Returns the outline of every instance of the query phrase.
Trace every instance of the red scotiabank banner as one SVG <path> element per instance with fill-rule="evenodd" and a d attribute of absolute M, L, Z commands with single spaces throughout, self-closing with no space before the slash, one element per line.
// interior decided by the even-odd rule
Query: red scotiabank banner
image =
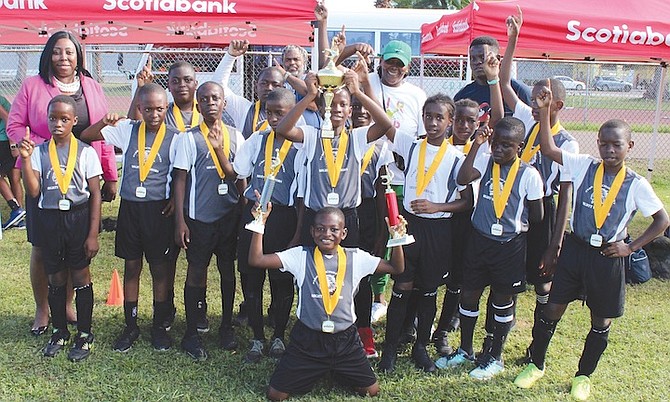
<path fill-rule="evenodd" d="M 268 1 L 246 0 L 0 0 L 0 44 L 43 44 L 47 36 L 58 30 L 69 30 L 87 43 L 96 44 L 129 43 L 227 43 L 235 39 L 247 39 L 253 44 L 276 45 L 296 44 L 308 46 L 312 30 L 309 22 L 314 19 L 315 0 L 278 0 Z"/>
<path fill-rule="evenodd" d="M 517 4 L 523 9 L 523 23 L 515 56 L 520 57 L 582 60 L 587 59 L 615 61 L 670 61 L 670 1 L 666 0 L 600 0 L 596 1 L 574 0 L 549 1 L 543 0 L 530 0 L 492 1 L 475 1 L 459 12 L 447 15 L 435 22 L 423 24 L 421 53 L 453 55 L 466 55 L 471 40 L 477 36 L 490 35 L 499 40 L 503 49 L 507 41 L 505 21 L 507 16 L 517 13 Z"/>

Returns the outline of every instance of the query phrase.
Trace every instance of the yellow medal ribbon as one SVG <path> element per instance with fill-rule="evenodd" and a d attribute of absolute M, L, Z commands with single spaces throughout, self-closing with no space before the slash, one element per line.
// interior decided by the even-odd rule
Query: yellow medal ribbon
<path fill-rule="evenodd" d="M 318 247 L 315 248 L 314 253 L 314 260 L 320 289 L 322 296 L 322 300 L 326 314 L 330 316 L 336 307 L 339 301 L 339 297 L 341 293 L 346 271 L 346 255 L 344 250 L 341 246 L 337 246 L 337 255 L 338 259 L 337 263 L 336 286 L 334 293 L 330 294 L 328 286 L 328 282 L 326 274 L 324 259 Z"/>
<path fill-rule="evenodd" d="M 333 155 L 332 140 L 327 138 L 322 138 L 322 142 L 325 156 L 325 161 L 332 189 L 336 187 L 339 180 L 341 171 L 344 161 L 348 143 L 348 139 L 349 135 L 343 127 L 340 137 L 340 141 L 338 145 L 338 151 L 336 161 Z"/>
<path fill-rule="evenodd" d="M 447 141 L 443 140 L 432 162 L 429 167 L 427 172 L 425 172 L 425 158 L 427 146 L 427 139 L 424 139 L 419 146 L 419 153 L 417 169 L 417 185 L 416 194 L 417 196 L 421 195 L 428 185 L 438 168 L 446 152 L 448 145 Z"/>
<path fill-rule="evenodd" d="M 466 156 L 470 150 L 472 146 L 473 140 L 468 140 L 464 145 L 463 151 L 462 151 Z M 448 140 L 451 145 L 454 145 L 454 136 L 452 135 Z"/>
<path fill-rule="evenodd" d="M 175 118 L 176 125 L 180 132 L 185 132 L 186 130 L 185 123 L 184 123 L 180 108 L 173 102 L 172 112 Z M 192 109 L 192 113 L 190 125 L 191 128 L 196 126 L 200 119 L 200 115 L 197 110 L 196 103 L 194 99 Z"/>
<path fill-rule="evenodd" d="M 257 127 L 258 125 L 258 121 L 260 114 L 261 104 L 258 100 L 255 104 L 254 117 L 253 115 L 252 126 L 252 131 L 257 131 L 264 130 L 268 128 L 268 124 L 267 120 L 263 121 L 263 123 L 261 127 Z"/>
<path fill-rule="evenodd" d="M 265 147 L 265 152 L 264 177 L 266 178 L 271 175 L 276 177 L 276 176 L 282 165 L 292 145 L 291 141 L 285 139 L 279 151 L 279 163 L 275 169 L 272 169 L 272 162 L 275 134 L 273 129 L 267 137 Z"/>
<path fill-rule="evenodd" d="M 513 185 L 519 169 L 521 160 L 516 157 L 505 180 L 501 195 L 500 184 L 500 165 L 494 162 L 493 165 L 493 180 L 492 184 L 493 190 L 493 200 L 495 213 L 498 220 L 501 219 L 508 200 L 510 196 Z"/>
<path fill-rule="evenodd" d="M 525 145 L 524 149 L 522 153 L 521 158 L 524 162 L 529 163 L 538 151 L 540 151 L 540 145 L 534 145 L 540 128 L 539 122 L 533 126 L 533 127 Z M 554 136 L 564 129 L 562 125 L 557 121 L 551 129 L 552 136 Z"/>
<path fill-rule="evenodd" d="M 59 188 L 63 196 L 65 196 L 67 192 L 74 173 L 77 156 L 78 147 L 78 143 L 74 135 L 71 135 L 68 156 L 65 172 L 62 172 L 56 148 L 55 140 L 52 139 L 49 144 L 49 156 L 53 171 Z"/>
<path fill-rule="evenodd" d="M 217 171 L 221 179 L 225 179 L 225 174 L 212 145 L 208 138 L 209 131 L 210 131 L 205 122 L 201 122 L 199 126 L 210 153 L 212 159 L 215 165 Z M 223 148 L 224 154 L 226 158 L 230 158 L 230 138 L 228 130 L 225 124 L 221 123 L 222 129 Z"/>
<path fill-rule="evenodd" d="M 609 191 L 603 202 L 602 197 L 602 190 L 604 171 L 604 164 L 601 162 L 596 171 L 594 178 L 593 191 L 594 201 L 593 205 L 596 227 L 599 231 L 601 229 L 618 194 L 623 183 L 626 173 L 626 168 L 624 163 L 613 181 Z"/>
<path fill-rule="evenodd" d="M 375 148 L 375 144 L 373 143 L 368 149 L 364 155 L 362 162 L 361 170 L 360 175 L 363 176 L 363 175 L 371 161 Z"/>
<path fill-rule="evenodd" d="M 146 138 L 146 125 L 144 121 L 140 125 L 138 135 L 138 151 L 139 173 L 140 182 L 144 182 L 148 176 L 148 175 L 153 164 L 164 139 L 166 132 L 166 126 L 164 122 L 161 125 L 151 146 L 149 154 L 145 160 Z"/>

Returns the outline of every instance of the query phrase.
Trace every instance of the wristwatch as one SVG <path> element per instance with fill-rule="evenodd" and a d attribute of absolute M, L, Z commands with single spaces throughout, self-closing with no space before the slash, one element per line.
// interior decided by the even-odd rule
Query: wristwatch
<path fill-rule="evenodd" d="M 18 144 L 10 144 L 10 149 L 13 150 L 18 149 Z"/>
<path fill-rule="evenodd" d="M 284 79 L 285 81 L 288 80 L 288 79 L 291 75 L 287 70 L 284 75 Z"/>

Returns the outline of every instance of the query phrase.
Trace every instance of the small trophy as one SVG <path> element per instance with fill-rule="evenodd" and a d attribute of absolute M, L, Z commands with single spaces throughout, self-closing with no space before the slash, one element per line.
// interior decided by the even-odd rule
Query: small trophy
<path fill-rule="evenodd" d="M 386 186 L 385 192 L 385 196 L 388 213 L 389 226 L 397 226 L 399 222 L 399 215 L 397 197 L 395 192 L 391 187 L 391 182 L 394 174 L 387 168 L 387 174 L 381 176 L 382 180 L 382 184 Z M 396 233 L 391 233 L 392 237 L 387 241 L 387 247 L 392 247 L 411 244 L 415 242 L 415 238 L 413 236 L 406 233 Z"/>
<path fill-rule="evenodd" d="M 334 37 L 331 43 L 331 48 L 325 50 L 326 56 L 329 60 L 326 66 L 318 71 L 317 74 L 320 89 L 323 94 L 325 105 L 325 112 L 324 121 L 321 129 L 322 133 L 322 138 L 334 138 L 334 132 L 330 118 L 331 116 L 331 106 L 334 96 L 335 91 L 342 87 L 344 73 L 335 66 L 335 61 L 339 55 L 339 51 Z"/>
<path fill-rule="evenodd" d="M 265 226 L 263 222 L 263 214 L 267 213 L 267 206 L 271 199 L 276 181 L 275 170 L 281 165 L 281 161 L 279 157 L 279 149 L 275 149 L 275 156 L 272 158 L 270 172 L 265 178 L 264 184 L 257 209 L 258 214 L 251 222 L 245 225 L 245 229 L 261 234 L 264 234 Z"/>

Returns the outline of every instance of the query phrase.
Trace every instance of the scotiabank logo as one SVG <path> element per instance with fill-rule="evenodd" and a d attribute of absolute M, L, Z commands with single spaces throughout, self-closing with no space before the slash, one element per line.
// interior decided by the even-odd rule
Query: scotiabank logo
<path fill-rule="evenodd" d="M 670 46 L 670 34 L 664 34 L 654 31 L 652 27 L 647 25 L 644 30 L 630 30 L 626 24 L 617 25 L 610 27 L 587 27 L 581 28 L 581 22 L 576 20 L 572 20 L 567 23 L 567 29 L 570 33 L 565 38 L 571 41 L 577 41 L 582 40 L 590 43 L 592 42 L 620 44 L 647 45 L 656 46 L 663 45 Z"/>
<path fill-rule="evenodd" d="M 238 13 L 235 9 L 236 3 L 228 0 L 220 0 L 216 1 L 210 0 L 105 0 L 104 9 L 110 11 L 115 10 L 130 11 L 128 10 L 139 11 L 143 10 L 150 11 L 179 12 L 211 13 L 226 14 Z M 12 0 L 3 0 L 6 2 Z"/>
<path fill-rule="evenodd" d="M 26 10 L 24 9 L 32 10 L 39 9 L 48 10 L 47 6 L 44 4 L 44 0 L 0 0 L 0 8 L 4 7 L 5 8 L 10 10 L 17 9 Z"/>

